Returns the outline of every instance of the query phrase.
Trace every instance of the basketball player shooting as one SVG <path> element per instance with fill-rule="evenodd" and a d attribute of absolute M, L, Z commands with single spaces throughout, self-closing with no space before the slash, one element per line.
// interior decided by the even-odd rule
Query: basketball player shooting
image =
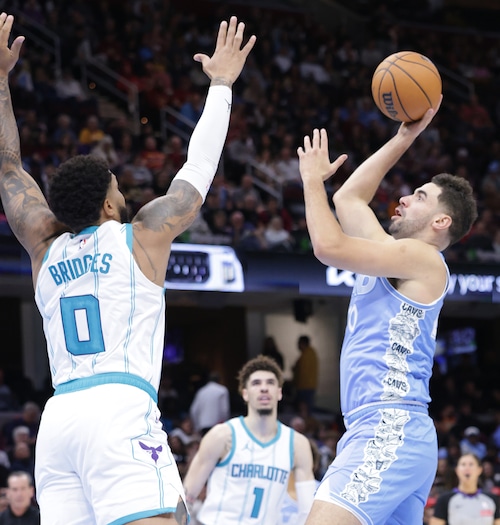
<path fill-rule="evenodd" d="M 330 163 L 326 130 L 314 130 L 312 137 L 307 136 L 298 152 L 304 189 L 307 225 L 316 257 L 324 264 L 355 272 L 357 276 L 348 311 L 347 325 L 340 360 L 341 409 L 347 430 L 338 444 L 336 456 L 319 486 L 306 525 L 421 525 L 425 503 L 435 476 L 437 461 L 437 439 L 434 424 L 428 414 L 429 384 L 433 362 L 437 322 L 448 284 L 449 272 L 441 252 L 468 232 L 477 214 L 471 187 L 465 179 L 448 174 L 439 174 L 407 196 L 401 198 L 387 234 L 379 223 L 369 204 L 385 175 L 432 120 L 436 110 L 430 109 L 419 122 L 401 124 L 397 134 L 356 169 L 333 197 L 338 222 L 330 208 L 323 183 L 346 161 L 344 155 Z"/>
<path fill-rule="evenodd" d="M 0 13 L 0 196 L 10 227 L 31 258 L 35 298 L 43 319 L 54 395 L 45 406 L 37 439 L 35 476 L 42 525 L 186 524 L 188 518 L 182 483 L 159 418 L 157 395 L 161 371 L 165 316 L 163 285 L 173 239 L 187 228 L 196 217 L 216 171 L 228 129 L 233 87 L 255 42 L 254 35 L 243 45 L 244 25 L 234 17 L 220 24 L 214 55 L 194 55 L 211 81 L 204 110 L 192 135 L 185 164 L 173 180 L 166 194 L 143 206 L 131 223 L 126 223 L 126 206 L 116 178 L 105 163 L 90 156 L 77 156 L 62 164 L 50 184 L 50 208 L 38 185 L 22 167 L 19 137 L 9 92 L 8 75 L 17 62 L 24 38 L 19 36 L 8 46 L 14 17 Z"/>

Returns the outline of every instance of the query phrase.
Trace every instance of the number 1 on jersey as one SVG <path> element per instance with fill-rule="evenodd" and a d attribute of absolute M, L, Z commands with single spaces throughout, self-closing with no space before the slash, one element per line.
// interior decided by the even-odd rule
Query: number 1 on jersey
<path fill-rule="evenodd" d="M 263 498 L 264 490 L 265 489 L 261 488 L 255 487 L 253 493 L 255 497 L 255 498 L 251 514 L 251 518 L 257 518 L 259 514 Z"/>

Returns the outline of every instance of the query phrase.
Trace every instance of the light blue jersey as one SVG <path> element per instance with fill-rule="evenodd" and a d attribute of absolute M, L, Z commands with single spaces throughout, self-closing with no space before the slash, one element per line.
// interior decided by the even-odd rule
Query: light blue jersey
<path fill-rule="evenodd" d="M 413 402 L 424 405 L 429 403 L 429 381 L 432 371 L 438 317 L 441 310 L 446 290 L 441 295 L 434 303 L 427 305 L 415 302 L 405 297 L 396 290 L 387 279 L 358 275 L 351 298 L 344 341 L 341 353 L 340 368 L 341 408 L 344 415 L 348 415 L 360 407 L 374 403 Z"/>
<path fill-rule="evenodd" d="M 217 464 L 208 481 L 207 496 L 196 519 L 205 525 L 275 525 L 279 524 L 282 503 L 287 491 L 289 475 L 293 467 L 294 449 L 293 445 L 294 431 L 278 421 L 278 430 L 274 439 L 266 443 L 260 441 L 250 432 L 242 417 L 230 419 L 227 423 L 232 429 L 232 447 L 227 457 Z"/>
<path fill-rule="evenodd" d="M 348 313 L 346 332 L 341 355 L 341 399 L 346 431 L 337 445 L 336 457 L 326 473 L 316 494 L 315 499 L 330 502 L 349 510 L 364 525 L 417 525 L 422 523 L 424 506 L 434 479 L 437 466 L 437 436 L 433 421 L 428 415 L 429 385 L 432 369 L 438 318 L 443 302 L 446 288 L 434 303 L 427 305 L 410 300 L 398 292 L 387 279 L 357 275 Z"/>

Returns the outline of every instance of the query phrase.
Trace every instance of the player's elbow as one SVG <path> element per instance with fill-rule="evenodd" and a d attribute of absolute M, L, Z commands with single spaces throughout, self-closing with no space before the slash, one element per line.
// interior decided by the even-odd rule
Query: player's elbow
<path fill-rule="evenodd" d="M 331 242 L 323 240 L 319 240 L 316 242 L 313 241 L 313 252 L 315 257 L 321 262 L 326 265 L 330 265 L 335 259 L 335 255 L 337 252 L 337 245 Z"/>

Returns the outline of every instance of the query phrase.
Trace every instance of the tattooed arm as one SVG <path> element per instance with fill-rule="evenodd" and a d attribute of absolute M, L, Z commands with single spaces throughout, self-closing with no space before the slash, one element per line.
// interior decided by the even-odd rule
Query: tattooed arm
<path fill-rule="evenodd" d="M 201 54 L 195 55 L 194 59 L 202 63 L 204 72 L 210 77 L 211 83 L 202 115 L 193 132 L 189 145 L 186 162 L 172 182 L 166 195 L 153 200 L 141 209 L 133 221 L 134 229 L 134 257 L 147 277 L 159 285 L 163 285 L 172 241 L 192 224 L 198 213 L 217 169 L 228 129 L 232 98 L 231 88 L 241 71 L 248 55 L 256 40 L 253 35 L 242 48 L 244 24 L 238 23 L 236 17 L 232 17 L 229 24 L 225 21 L 220 24 L 215 51 L 212 57 Z"/>
<path fill-rule="evenodd" d="M 54 235 L 63 228 L 50 210 L 43 194 L 34 179 L 23 169 L 21 161 L 19 135 L 13 111 L 8 82 L 8 74 L 17 62 L 24 37 L 17 37 L 9 50 L 8 42 L 13 22 L 13 16 L 1 12 L 0 17 L 0 194 L 4 210 L 10 226 L 19 241 L 28 252 L 32 260 L 33 277 L 35 281 L 44 254 Z"/>

